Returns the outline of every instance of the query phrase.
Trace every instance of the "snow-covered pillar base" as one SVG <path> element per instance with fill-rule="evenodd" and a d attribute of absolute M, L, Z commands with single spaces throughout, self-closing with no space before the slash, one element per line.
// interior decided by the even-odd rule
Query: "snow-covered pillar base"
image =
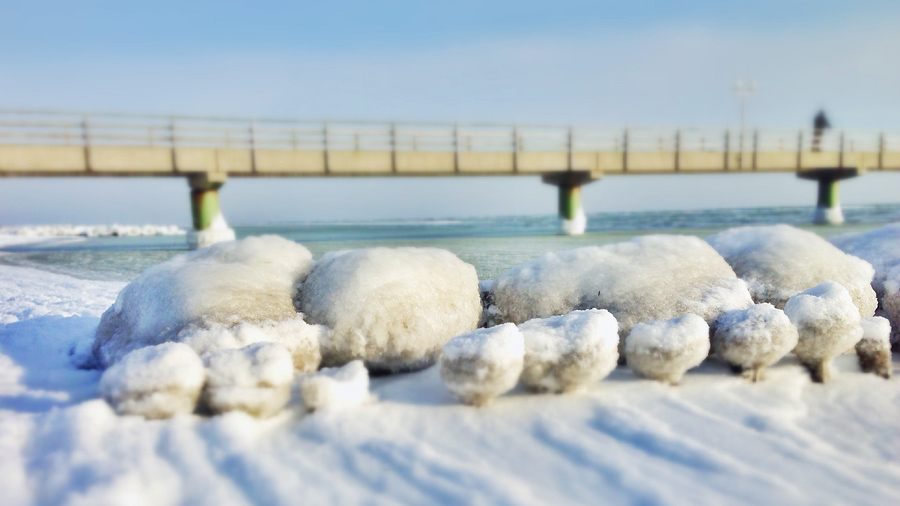
<path fill-rule="evenodd" d="M 845 222 L 838 196 L 838 181 L 859 175 L 857 169 L 837 168 L 839 169 L 818 169 L 797 174 L 800 178 L 815 180 L 818 184 L 818 193 L 816 209 L 813 218 L 813 223 L 827 225 L 839 225 Z"/>
<path fill-rule="evenodd" d="M 543 182 L 557 186 L 558 192 L 559 233 L 563 235 L 580 235 L 585 233 L 587 222 L 586 216 L 582 206 L 581 191 L 581 186 L 599 178 L 599 175 L 588 172 L 579 171 L 579 172 L 569 171 L 543 175 Z"/>
<path fill-rule="evenodd" d="M 222 173 L 203 173 L 190 176 L 188 180 L 191 191 L 191 205 L 193 228 L 187 235 L 187 241 L 190 249 L 202 248 L 218 242 L 230 241 L 236 238 L 234 230 L 229 227 L 222 214 L 219 206 L 218 189 L 225 183 L 226 175 Z"/>

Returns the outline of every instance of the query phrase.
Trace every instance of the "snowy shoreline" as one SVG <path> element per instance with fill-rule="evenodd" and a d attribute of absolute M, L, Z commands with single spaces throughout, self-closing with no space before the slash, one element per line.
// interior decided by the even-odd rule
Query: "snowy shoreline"
<path fill-rule="evenodd" d="M 77 225 L 61 224 L 56 225 L 8 226 L 0 226 L 0 235 L 33 237 L 126 237 L 169 235 L 185 235 L 186 231 L 177 225 L 122 225 L 118 224 L 106 225 Z"/>

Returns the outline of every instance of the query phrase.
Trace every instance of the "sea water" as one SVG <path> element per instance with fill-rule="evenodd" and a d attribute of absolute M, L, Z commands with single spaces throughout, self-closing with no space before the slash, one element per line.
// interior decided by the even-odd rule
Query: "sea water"
<path fill-rule="evenodd" d="M 378 246 L 395 247 L 403 246 L 444 248 L 457 254 L 461 259 L 474 265 L 481 279 L 493 279 L 507 269 L 548 252 L 622 241 L 638 235 L 658 233 L 695 235 L 705 237 L 723 229 L 742 225 L 789 223 L 828 237 L 837 234 L 864 231 L 883 224 L 900 220 L 900 204 L 844 206 L 846 224 L 839 226 L 814 226 L 810 224 L 813 207 L 795 207 L 606 213 L 588 215 L 588 232 L 580 236 L 557 236 L 557 216 L 530 216 L 339 222 L 292 222 L 238 225 L 234 227 L 239 238 L 253 235 L 277 234 L 304 244 L 317 258 L 328 251 Z M 128 281 L 148 267 L 187 250 L 185 236 L 149 236 L 140 237 L 53 238 L 45 242 L 0 248 L 0 264 L 32 267 L 87 279 Z"/>

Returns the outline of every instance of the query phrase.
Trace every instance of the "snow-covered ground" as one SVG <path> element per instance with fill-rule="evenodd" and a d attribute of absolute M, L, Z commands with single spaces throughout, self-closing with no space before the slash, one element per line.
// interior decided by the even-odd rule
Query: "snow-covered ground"
<path fill-rule="evenodd" d="M 64 225 L 57 225 L 5 226 L 0 226 L 0 234 L 5 235 L 32 237 L 47 237 L 70 236 L 92 237 L 113 236 L 142 236 L 165 235 L 185 235 L 187 231 L 175 225 L 121 225 L 117 224 L 109 225 Z"/>
<path fill-rule="evenodd" d="M 74 344 L 92 337 L 102 311 L 112 303 L 122 283 L 87 281 L 31 269 L 0 266 L 0 455 L 0 504 L 35 504 L 430 504 L 900 504 L 900 363 L 894 354 L 894 380 L 860 373 L 854 355 L 838 356 L 832 382 L 815 385 L 793 356 L 771 366 L 764 382 L 754 384 L 730 373 L 726 366 L 713 360 L 687 373 L 679 387 L 638 379 L 624 366 L 584 391 L 565 395 L 533 395 L 519 388 L 481 409 L 459 404 L 442 384 L 436 366 L 416 373 L 372 379 L 371 388 L 379 401 L 358 406 L 306 412 L 296 394 L 286 410 L 261 422 L 239 411 L 210 418 L 191 415 L 161 421 L 118 415 L 98 396 L 99 372 L 74 369 L 67 355 Z"/>

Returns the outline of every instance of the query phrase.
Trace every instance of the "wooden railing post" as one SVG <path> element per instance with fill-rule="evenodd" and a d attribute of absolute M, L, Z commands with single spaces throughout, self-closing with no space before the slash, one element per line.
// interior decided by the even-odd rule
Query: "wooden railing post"
<path fill-rule="evenodd" d="M 324 167 L 324 171 L 326 174 L 330 173 L 330 166 L 329 143 L 329 127 L 327 122 L 323 123 L 322 135 L 323 157 Z"/>
<path fill-rule="evenodd" d="M 513 154 L 513 172 L 516 173 L 519 171 L 519 151 L 520 151 L 518 126 L 517 125 L 513 127 L 512 132 L 513 140 L 512 144 Z"/>
<path fill-rule="evenodd" d="M 680 163 L 681 141 L 681 131 L 676 129 L 675 138 L 675 144 L 674 148 L 675 152 L 674 168 L 675 172 L 680 171 Z"/>
<path fill-rule="evenodd" d="M 396 124 L 392 122 L 390 129 L 390 137 L 391 159 L 391 169 L 393 173 L 397 173 L 397 147 L 396 128 Z"/>
<path fill-rule="evenodd" d="M 85 169 L 87 172 L 91 172 L 93 170 L 91 160 L 91 156 L 90 149 L 91 141 L 88 120 L 87 116 L 84 116 L 82 123 L 82 137 L 84 153 Z"/>
<path fill-rule="evenodd" d="M 251 119 L 250 130 L 250 139 L 251 161 L 251 172 L 256 174 L 257 170 L 257 163 L 256 140 L 256 121 Z"/>
<path fill-rule="evenodd" d="M 453 136 L 454 164 L 454 172 L 459 174 L 460 170 L 460 166 L 459 155 L 460 150 L 459 141 L 459 128 L 458 124 L 455 124 L 453 130 Z"/>

